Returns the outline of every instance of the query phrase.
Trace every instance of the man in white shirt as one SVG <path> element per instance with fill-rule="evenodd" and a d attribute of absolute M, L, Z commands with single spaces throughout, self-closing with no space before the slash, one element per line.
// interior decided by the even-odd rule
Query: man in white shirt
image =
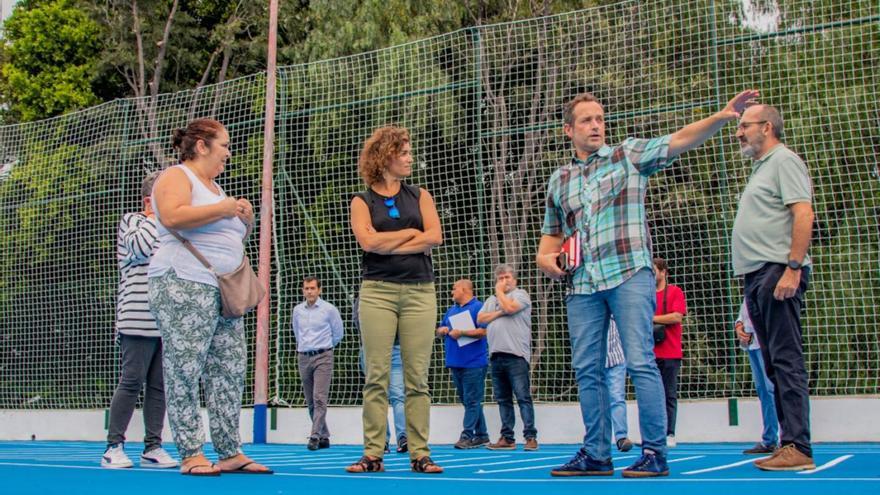
<path fill-rule="evenodd" d="M 305 300 L 293 309 L 292 326 L 297 343 L 298 361 L 304 393 L 313 424 L 308 444 L 308 450 L 316 450 L 330 447 L 329 432 L 326 423 L 326 414 L 333 369 L 333 348 L 342 340 L 344 331 L 340 313 L 336 307 L 320 298 L 321 290 L 320 279 L 310 276 L 303 280 L 303 293 Z"/>

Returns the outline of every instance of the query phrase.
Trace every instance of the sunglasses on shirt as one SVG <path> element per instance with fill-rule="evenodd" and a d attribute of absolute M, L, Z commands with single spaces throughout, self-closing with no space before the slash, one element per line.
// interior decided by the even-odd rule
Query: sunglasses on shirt
<path fill-rule="evenodd" d="M 392 197 L 393 198 L 388 198 L 384 199 L 385 206 L 389 208 L 388 213 L 389 217 L 393 219 L 400 219 L 400 214 L 399 210 L 395 204 L 396 198 Z"/>

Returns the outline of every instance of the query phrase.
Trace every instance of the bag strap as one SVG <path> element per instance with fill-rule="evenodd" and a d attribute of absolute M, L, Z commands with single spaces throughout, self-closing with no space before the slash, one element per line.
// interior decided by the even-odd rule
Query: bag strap
<path fill-rule="evenodd" d="M 216 273 L 213 267 L 210 263 L 194 245 L 187 239 L 181 236 L 180 233 L 175 230 L 166 227 L 167 230 L 177 239 L 181 242 L 186 249 L 192 253 L 195 258 L 200 262 L 210 271 L 216 274 Z M 247 239 L 252 231 L 253 227 L 252 222 L 247 224 L 246 232 L 242 240 L 242 244 Z"/>

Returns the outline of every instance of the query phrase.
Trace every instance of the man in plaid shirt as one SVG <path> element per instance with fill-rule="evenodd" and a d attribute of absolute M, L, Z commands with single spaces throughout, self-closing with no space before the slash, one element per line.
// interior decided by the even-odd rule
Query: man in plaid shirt
<path fill-rule="evenodd" d="M 548 182 L 545 217 L 536 262 L 545 275 L 557 280 L 566 275 L 556 263 L 564 239 L 579 231 L 582 241 L 582 263 L 570 274 L 571 294 L 566 300 L 573 365 L 579 389 L 579 397 L 586 433 L 583 446 L 569 462 L 551 472 L 554 476 L 612 475 L 609 414 L 594 414 L 609 409 L 608 397 L 603 381 L 609 318 L 614 317 L 621 338 L 628 369 L 636 391 L 642 440 L 642 457 L 622 473 L 624 477 L 668 476 L 669 471 L 666 459 L 666 421 L 664 390 L 653 355 L 652 322 L 656 302 L 651 245 L 644 204 L 648 177 L 666 167 L 679 155 L 702 144 L 729 122 L 738 118 L 747 106 L 755 102 L 758 91 L 748 90 L 737 95 L 719 112 L 689 125 L 670 135 L 652 139 L 627 138 L 619 145 L 612 147 L 605 144 L 604 107 L 591 93 L 580 94 L 564 108 L 564 131 L 574 144 L 574 157 L 554 173 Z"/>

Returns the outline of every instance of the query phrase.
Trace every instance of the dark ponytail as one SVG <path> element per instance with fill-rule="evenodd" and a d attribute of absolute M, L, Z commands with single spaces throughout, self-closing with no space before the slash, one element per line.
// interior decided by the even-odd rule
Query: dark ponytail
<path fill-rule="evenodd" d="M 210 146 L 213 141 L 223 129 L 223 125 L 218 120 L 204 118 L 191 121 L 185 128 L 179 128 L 174 130 L 172 134 L 172 145 L 174 149 L 178 151 L 180 160 L 183 161 L 192 159 L 196 157 L 196 146 L 199 140 L 204 141 L 207 146 Z"/>

